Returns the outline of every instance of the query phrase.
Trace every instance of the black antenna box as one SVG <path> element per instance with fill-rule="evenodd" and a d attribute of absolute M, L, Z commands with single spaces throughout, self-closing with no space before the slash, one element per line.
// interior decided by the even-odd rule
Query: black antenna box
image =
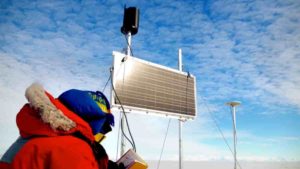
<path fill-rule="evenodd" d="M 131 35 L 135 35 L 138 31 L 139 23 L 139 9 L 135 7 L 130 7 L 126 8 L 125 6 L 124 11 L 123 26 L 121 28 L 121 32 L 126 35 L 127 35 L 130 31 Z"/>

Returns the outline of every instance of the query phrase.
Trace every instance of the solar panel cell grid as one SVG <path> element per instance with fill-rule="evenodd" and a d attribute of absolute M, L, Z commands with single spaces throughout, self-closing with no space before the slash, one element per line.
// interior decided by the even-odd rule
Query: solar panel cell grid
<path fill-rule="evenodd" d="M 188 76 L 185 74 L 172 71 L 156 65 L 143 62 L 138 59 L 130 57 L 123 63 L 114 61 L 114 67 L 120 70 L 117 70 L 114 75 L 114 84 L 116 92 L 122 104 L 133 107 L 142 108 L 155 111 L 156 110 L 178 114 L 178 116 L 183 115 L 194 116 L 196 115 L 195 94 L 195 76 Z M 119 105 L 120 104 L 115 98 L 113 104 Z M 115 60 L 122 58 L 115 56 Z"/>

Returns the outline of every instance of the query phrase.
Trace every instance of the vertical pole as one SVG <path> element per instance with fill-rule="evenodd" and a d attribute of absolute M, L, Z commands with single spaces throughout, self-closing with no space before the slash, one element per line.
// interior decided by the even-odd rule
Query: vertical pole
<path fill-rule="evenodd" d="M 132 37 L 131 32 L 128 32 L 127 37 L 127 43 L 128 41 L 127 48 L 127 56 L 130 56 L 131 54 L 131 39 Z"/>
<path fill-rule="evenodd" d="M 232 106 L 232 111 L 233 125 L 233 129 L 234 143 L 234 169 L 236 169 L 237 165 L 236 149 L 236 144 L 237 140 L 236 133 L 236 119 L 235 106 Z"/>
<path fill-rule="evenodd" d="M 131 54 L 131 39 L 132 37 L 131 32 L 128 32 L 127 37 L 127 46 L 126 57 L 130 56 Z M 126 144 L 125 143 L 125 139 L 123 134 L 121 134 L 121 144 L 120 149 L 121 147 L 120 154 L 120 158 L 125 152 L 125 148 Z M 124 128 L 125 118 L 123 113 L 121 116 L 121 126 L 123 132 L 124 130 Z"/>
<path fill-rule="evenodd" d="M 180 118 L 179 120 L 179 169 L 182 169 L 183 168 L 182 157 L 182 128 L 183 122 Z M 179 71 L 182 71 L 182 51 L 180 48 L 178 51 L 178 67 Z"/>
<path fill-rule="evenodd" d="M 178 67 L 179 71 L 182 71 L 182 49 L 179 49 L 178 52 Z"/>
<path fill-rule="evenodd" d="M 233 128 L 233 134 L 234 150 L 234 169 L 237 169 L 237 154 L 236 147 L 237 141 L 236 122 L 236 112 L 235 107 L 241 104 L 241 103 L 237 101 L 233 101 L 231 102 L 225 103 L 230 106 L 232 114 Z"/>
<path fill-rule="evenodd" d="M 183 168 L 182 157 L 182 128 L 183 122 L 180 118 L 179 120 L 179 169 L 182 169 Z"/>
<path fill-rule="evenodd" d="M 125 139 L 123 134 L 121 131 L 120 135 L 121 133 L 121 144 L 120 149 L 121 147 L 120 153 L 120 157 L 118 158 L 122 157 L 122 156 L 125 152 Z M 125 118 L 123 113 L 121 112 L 120 111 L 121 115 L 121 127 L 120 125 L 122 131 L 123 130 L 124 132 L 124 125 L 125 119 L 123 118 Z"/>

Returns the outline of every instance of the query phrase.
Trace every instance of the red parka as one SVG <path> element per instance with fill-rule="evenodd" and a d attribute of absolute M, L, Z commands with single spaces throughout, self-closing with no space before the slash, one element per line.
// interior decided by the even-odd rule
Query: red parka
<path fill-rule="evenodd" d="M 3 169 L 100 169 L 107 169 L 108 159 L 106 154 L 100 158 L 95 157 L 92 146 L 94 144 L 99 144 L 94 142 L 94 137 L 91 129 L 88 123 L 83 120 L 77 115 L 62 104 L 59 100 L 54 98 L 39 86 L 30 86 L 34 88 L 31 91 L 27 89 L 26 97 L 30 101 L 20 111 L 17 116 L 17 124 L 22 138 L 29 139 L 15 155 L 11 163 L 0 162 L 0 168 Z M 77 137 L 78 134 L 82 137 Z"/>

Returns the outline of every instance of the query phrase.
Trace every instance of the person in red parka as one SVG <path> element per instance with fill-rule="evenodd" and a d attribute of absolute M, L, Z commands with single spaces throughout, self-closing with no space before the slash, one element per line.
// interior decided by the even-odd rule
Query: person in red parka
<path fill-rule="evenodd" d="M 111 127 L 114 123 L 113 116 L 110 112 L 109 103 L 106 98 L 101 92 L 83 91 L 73 89 L 65 92 L 56 99 L 43 89 L 42 85 L 34 84 L 27 88 L 25 95 L 28 101 L 17 115 L 16 119 L 20 134 L 20 136 L 17 140 L 8 150 L 3 156 L 0 162 L 0 169 L 105 169 L 109 168 L 108 156 L 100 143 L 102 139 L 107 132 L 111 131 Z"/>

